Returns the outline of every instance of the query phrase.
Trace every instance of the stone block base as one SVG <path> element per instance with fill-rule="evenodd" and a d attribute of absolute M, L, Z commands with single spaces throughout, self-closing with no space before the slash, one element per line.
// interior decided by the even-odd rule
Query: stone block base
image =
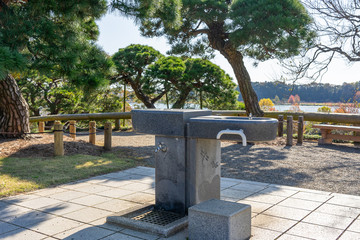
<path fill-rule="evenodd" d="M 193 206 L 188 209 L 188 217 L 189 223 L 188 227 L 189 231 L 189 240 L 245 240 L 251 238 L 251 206 L 249 205 L 231 202 L 216 199 L 212 199 Z"/>

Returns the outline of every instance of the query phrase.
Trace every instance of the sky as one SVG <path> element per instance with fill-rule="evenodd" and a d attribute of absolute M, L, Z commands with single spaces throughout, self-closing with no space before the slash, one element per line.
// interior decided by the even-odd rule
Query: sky
<path fill-rule="evenodd" d="M 126 18 L 117 13 L 108 13 L 99 20 L 97 22 L 100 32 L 99 38 L 97 44 L 102 47 L 104 51 L 111 55 L 118 51 L 119 48 L 124 48 L 132 44 L 140 44 L 152 46 L 155 49 L 166 55 L 166 51 L 170 49 L 170 46 L 164 37 L 158 38 L 147 38 L 141 36 L 137 26 L 134 23 L 132 19 Z M 360 63 L 353 63 L 351 64 L 340 58 L 334 60 L 330 66 L 328 71 L 319 82 L 341 85 L 345 82 L 349 83 L 353 82 L 360 81 L 359 66 Z M 257 67 L 253 67 L 253 61 L 249 58 L 245 58 L 244 62 L 253 82 L 258 82 L 273 81 L 280 78 L 282 75 L 286 78 L 280 65 L 277 60 L 269 60 L 264 62 L 260 62 Z M 225 58 L 217 52 L 215 59 L 210 60 L 214 63 L 218 65 L 233 78 L 236 83 L 235 76 L 231 67 Z M 309 81 L 299 81 L 299 83 L 309 83 Z"/>

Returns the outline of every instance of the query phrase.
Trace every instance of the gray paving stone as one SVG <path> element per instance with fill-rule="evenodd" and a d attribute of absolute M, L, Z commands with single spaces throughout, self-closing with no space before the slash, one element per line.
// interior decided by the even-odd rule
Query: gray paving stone
<path fill-rule="evenodd" d="M 142 238 L 140 238 L 132 236 L 127 235 L 120 233 L 115 233 L 115 234 L 108 236 L 107 237 L 102 239 L 103 240 L 121 240 L 119 239 L 124 240 L 138 240 L 140 239 L 145 240 Z"/>
<path fill-rule="evenodd" d="M 325 213 L 333 215 L 342 216 L 348 217 L 355 218 L 360 214 L 360 209 L 358 208 L 354 208 L 346 206 L 344 206 L 329 204 L 326 203 L 318 208 L 316 211 L 317 212 Z"/>
<path fill-rule="evenodd" d="M 121 211 L 138 206 L 140 206 L 140 204 L 135 203 L 123 200 L 118 199 L 114 199 L 100 204 L 95 205 L 94 207 L 102 209 L 113 212 L 113 213 Z"/>
<path fill-rule="evenodd" d="M 292 196 L 292 198 L 295 198 L 307 200 L 319 202 L 324 202 L 331 198 L 332 198 L 332 196 L 320 194 L 305 192 L 299 192 Z"/>
<path fill-rule="evenodd" d="M 32 211 L 31 209 L 15 205 L 5 205 L 1 207 L 0 212 L 0 220 L 2 220 L 13 217 L 13 216 L 22 215 L 26 213 Z"/>
<path fill-rule="evenodd" d="M 258 215 L 252 219 L 252 226 L 262 228 L 279 232 L 283 232 L 287 230 L 296 224 L 298 222 L 293 220 L 276 217 L 275 217 L 262 214 Z"/>
<path fill-rule="evenodd" d="M 223 189 L 228 188 L 236 185 L 240 183 L 229 181 L 225 181 L 221 179 L 220 185 L 222 190 Z"/>
<path fill-rule="evenodd" d="M 260 185 L 245 183 L 242 183 L 235 185 L 230 188 L 231 189 L 240 190 L 240 191 L 257 192 L 263 190 L 267 187 L 265 186 Z"/>
<path fill-rule="evenodd" d="M 141 193 L 135 193 L 121 197 L 120 198 L 120 199 L 134 202 L 139 203 L 146 203 L 151 202 L 155 200 L 155 196 L 153 194 Z"/>
<path fill-rule="evenodd" d="M 48 207 L 38 209 L 38 210 L 56 215 L 62 215 L 79 210 L 83 208 L 85 208 L 85 206 L 73 203 L 65 202 L 61 202 L 61 203 L 53 205 L 47 206 Z"/>
<path fill-rule="evenodd" d="M 251 205 L 251 211 L 255 213 L 260 213 L 269 208 L 275 205 L 271 204 L 258 202 L 249 201 L 245 200 L 241 200 L 237 202 L 245 204 L 247 204 Z"/>
<path fill-rule="evenodd" d="M 234 198 L 242 199 L 251 195 L 252 194 L 254 193 L 252 192 L 242 191 L 228 188 L 224 190 L 220 192 L 221 196 Z"/>
<path fill-rule="evenodd" d="M 81 187 L 90 186 L 91 184 L 87 182 L 74 182 L 72 183 L 64 184 L 57 187 L 68 189 L 71 190 L 73 190 Z"/>
<path fill-rule="evenodd" d="M 63 201 L 67 201 L 78 198 L 83 197 L 89 195 L 89 194 L 82 192 L 75 191 L 71 190 L 66 190 L 66 191 L 58 193 L 53 194 L 48 196 L 48 197 Z"/>
<path fill-rule="evenodd" d="M 40 198 L 40 197 L 41 196 L 30 193 L 28 194 L 21 194 L 14 196 L 3 198 L 2 201 L 7 202 L 12 204 L 16 204 L 21 202 L 30 200 Z"/>
<path fill-rule="evenodd" d="M 256 227 L 252 227 L 251 231 L 252 237 L 249 239 L 254 240 L 273 240 L 280 236 L 281 232 L 274 231 L 266 229 Z"/>
<path fill-rule="evenodd" d="M 299 191 L 294 190 L 286 189 L 279 187 L 268 187 L 258 193 L 261 194 L 266 194 L 278 196 L 285 197 L 289 197 L 297 193 Z"/>
<path fill-rule="evenodd" d="M 125 229 L 121 231 L 121 233 L 126 234 L 131 236 L 136 237 L 143 239 L 150 240 L 155 240 L 159 238 L 159 236 L 136 231 L 129 229 Z"/>
<path fill-rule="evenodd" d="M 339 240 L 359 240 L 360 238 L 360 233 L 353 232 L 347 231 L 345 231 L 341 237 L 340 236 Z"/>
<path fill-rule="evenodd" d="M 19 228 L 20 227 L 4 222 L 0 222 L 0 235 L 10 231 L 12 231 Z M 1 240 L 1 235 L 0 238 Z"/>
<path fill-rule="evenodd" d="M 188 230 L 186 227 L 186 229 L 174 235 L 167 238 L 159 238 L 159 240 L 188 240 Z"/>
<path fill-rule="evenodd" d="M 302 219 L 303 222 L 315 224 L 344 230 L 345 229 L 351 224 L 354 219 L 346 217 L 331 215 L 323 213 L 313 212 L 303 220 Z"/>
<path fill-rule="evenodd" d="M 108 197 L 113 198 L 118 198 L 131 194 L 135 193 L 136 191 L 125 190 L 123 189 L 118 188 L 114 188 L 110 190 L 97 193 L 97 195 L 99 195 Z"/>
<path fill-rule="evenodd" d="M 244 200 L 259 202 L 274 204 L 276 204 L 284 200 L 286 198 L 284 197 L 271 195 L 269 194 L 263 194 L 257 193 L 259 194 L 252 195 L 248 197 L 244 198 Z"/>
<path fill-rule="evenodd" d="M 307 210 L 311 210 L 310 211 L 314 210 L 322 204 L 323 203 L 311 201 L 301 199 L 289 198 L 279 203 L 279 205 L 284 206 L 296 208 Z"/>
<path fill-rule="evenodd" d="M 25 201 L 18 202 L 17 205 L 18 205 L 29 208 L 34 209 L 36 209 L 43 208 L 47 206 L 61 203 L 61 201 L 52 198 L 44 197 L 40 197 L 38 198 L 37 198 Z"/>
<path fill-rule="evenodd" d="M 54 235 L 53 237 L 65 240 L 97 240 L 102 239 L 107 236 L 114 234 L 115 232 L 110 230 L 86 224 L 82 225 L 82 226 L 68 230 L 58 234 Z M 118 240 L 122 239 L 118 238 Z"/>
<path fill-rule="evenodd" d="M 278 217 L 285 218 L 293 220 L 300 220 L 310 213 L 311 211 L 299 209 L 275 205 L 277 206 L 274 206 L 262 213 L 263 214 L 274 216 Z"/>
<path fill-rule="evenodd" d="M 19 226 L 26 227 L 31 228 L 29 227 L 35 226 L 40 223 L 46 221 L 47 221 L 55 217 L 54 215 L 49 214 L 34 210 L 32 211 L 31 211 L 5 218 L 3 220 L 9 223 L 11 223 Z"/>
<path fill-rule="evenodd" d="M 64 215 L 64 217 L 69 218 L 74 220 L 83 222 L 85 223 L 94 221 L 103 217 L 108 216 L 112 214 L 112 212 L 104 210 L 94 208 L 90 207 L 86 207 L 77 211 L 72 212 Z"/>
<path fill-rule="evenodd" d="M 124 227 L 122 227 L 118 225 L 107 223 L 106 218 L 106 217 L 99 219 L 89 223 L 91 225 L 98 227 L 107 229 L 112 231 L 117 232 L 124 230 Z"/>
<path fill-rule="evenodd" d="M 111 198 L 97 195 L 89 195 L 82 197 L 71 200 L 70 201 L 70 202 L 78 204 L 88 206 L 92 206 L 101 203 L 111 200 Z"/>
<path fill-rule="evenodd" d="M 105 181 L 98 184 L 99 185 L 101 185 L 111 187 L 113 188 L 111 189 L 118 188 L 122 187 L 126 185 L 135 183 L 135 181 L 127 180 L 110 179 L 110 180 Z"/>
<path fill-rule="evenodd" d="M 300 222 L 295 226 L 288 231 L 287 233 L 293 235 L 319 240 L 334 240 L 338 238 L 342 232 L 342 230 L 323 226 L 306 223 Z"/>
<path fill-rule="evenodd" d="M 31 230 L 23 229 L 25 228 L 22 228 L 9 232 L 0 235 L 0 239 L 3 240 L 38 240 L 46 238 L 47 236 L 40 233 L 35 232 Z"/>
<path fill-rule="evenodd" d="M 142 191 L 152 188 L 152 186 L 148 184 L 138 183 L 130 183 L 132 184 L 128 184 L 120 187 L 123 189 L 128 190 L 133 190 Z"/>
<path fill-rule="evenodd" d="M 357 208 L 360 208 L 360 198 L 356 198 L 349 196 L 334 196 L 334 197 L 327 202 L 327 203 L 332 204 L 351 207 Z"/>
<path fill-rule="evenodd" d="M 41 222 L 35 226 L 31 227 L 30 229 L 43 234 L 50 235 L 58 234 L 58 233 L 74 228 L 81 226 L 83 223 L 64 218 L 60 217 L 56 217 L 43 222 Z"/>
<path fill-rule="evenodd" d="M 92 184 L 90 185 L 77 188 L 76 187 L 76 191 L 84 192 L 85 193 L 89 194 L 101 192 L 106 191 L 114 189 L 110 187 L 97 184 Z"/>
<path fill-rule="evenodd" d="M 276 239 L 281 240 L 307 240 L 311 238 L 307 238 L 293 235 L 287 234 L 285 234 Z"/>
<path fill-rule="evenodd" d="M 47 196 L 62 192 L 66 191 L 66 189 L 61 188 L 57 187 L 55 188 L 51 188 L 43 189 L 33 192 L 35 194 L 41 196 Z"/>
<path fill-rule="evenodd" d="M 351 226 L 347 229 L 350 231 L 351 231 L 355 232 L 360 233 L 360 219 L 359 219 L 355 221 L 350 225 Z"/>

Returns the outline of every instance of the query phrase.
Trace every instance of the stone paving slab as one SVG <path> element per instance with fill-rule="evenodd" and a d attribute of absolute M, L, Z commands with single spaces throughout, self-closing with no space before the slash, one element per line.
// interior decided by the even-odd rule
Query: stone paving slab
<path fill-rule="evenodd" d="M 154 184 L 155 169 L 146 167 L 138 167 L 123 171 L 111 173 L 51 188 L 38 190 L 30 193 L 0 199 L 0 240 L 7 240 L 46 240 L 62 239 L 87 240 L 116 240 L 120 239 L 129 240 L 162 240 L 166 239 L 175 240 L 184 240 L 189 236 L 186 230 L 168 238 L 161 238 L 155 235 L 139 232 L 106 223 L 106 217 L 116 212 L 153 202 L 155 197 Z M 294 240 L 305 239 L 348 240 L 360 240 L 360 196 L 356 196 L 263 183 L 227 178 L 221 178 L 221 199 L 252 205 L 252 240 L 268 240 L 279 239 Z"/>

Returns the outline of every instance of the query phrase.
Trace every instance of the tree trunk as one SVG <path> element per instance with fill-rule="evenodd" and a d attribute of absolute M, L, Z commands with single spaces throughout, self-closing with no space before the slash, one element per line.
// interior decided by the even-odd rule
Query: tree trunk
<path fill-rule="evenodd" d="M 144 92 L 139 88 L 135 82 L 128 79 L 124 79 L 125 82 L 131 86 L 134 91 L 135 94 L 138 99 L 148 108 L 156 108 L 154 104 L 148 96 L 144 94 Z"/>
<path fill-rule="evenodd" d="M 258 116 L 260 117 L 264 115 L 264 112 L 260 108 L 257 96 L 251 84 L 251 79 L 249 74 L 244 64 L 243 59 L 243 55 L 232 46 L 230 42 L 227 42 L 220 38 L 219 39 L 215 33 L 214 35 L 210 34 L 209 36 L 209 40 L 212 47 L 220 52 L 228 61 L 232 67 L 238 82 L 239 88 L 245 104 L 247 115 L 251 114 L 254 116 Z"/>
<path fill-rule="evenodd" d="M 19 88 L 15 80 L 11 75 L 7 75 L 5 79 L 0 80 L 0 135 L 7 137 L 24 137 L 25 135 L 20 133 L 30 133 L 29 118 L 29 110 L 28 105 L 23 97 Z M 13 134 L 1 134 L 5 132 L 6 133 L 15 133 Z"/>
<path fill-rule="evenodd" d="M 178 109 L 183 108 L 186 102 L 186 100 L 191 91 L 191 89 L 184 89 L 184 90 L 180 92 L 180 94 L 178 98 L 172 107 L 174 109 Z"/>
<path fill-rule="evenodd" d="M 245 66 L 243 61 L 243 57 L 241 53 L 235 50 L 231 51 L 227 51 L 221 52 L 223 56 L 225 56 L 232 67 L 238 82 L 239 88 L 245 104 L 247 115 L 252 114 L 253 116 L 257 116 L 262 117 L 264 114 L 259 105 L 257 96 L 251 84 L 251 79 L 249 74 Z"/>

